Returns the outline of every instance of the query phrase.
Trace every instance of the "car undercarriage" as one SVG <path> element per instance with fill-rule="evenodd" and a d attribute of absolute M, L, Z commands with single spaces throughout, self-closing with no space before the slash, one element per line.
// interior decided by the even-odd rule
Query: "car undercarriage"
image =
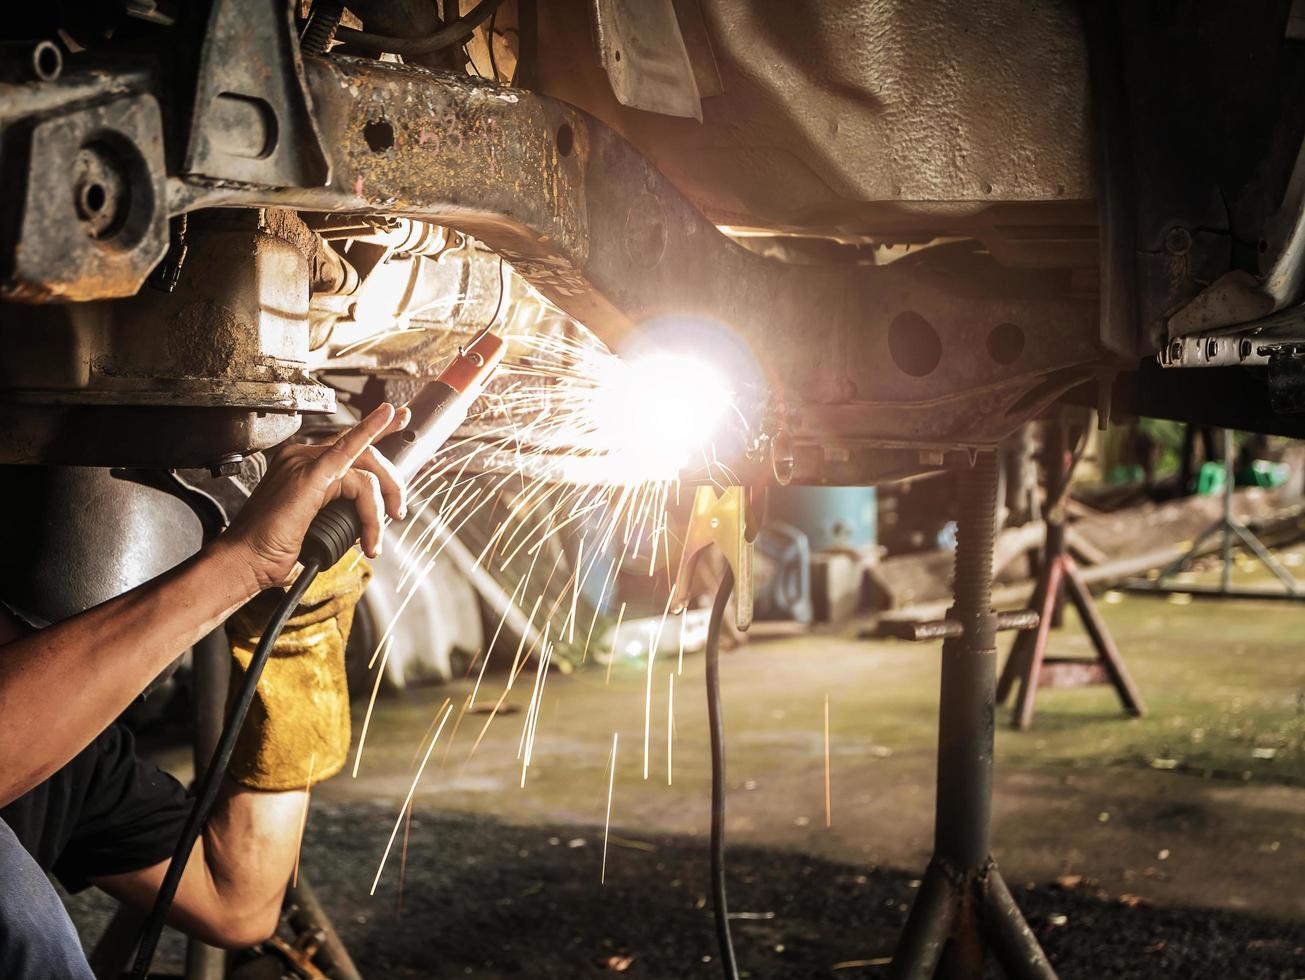
<path fill-rule="evenodd" d="M 1305 438 L 1305 99 L 1305 12 L 1296 0 L 1257 4 L 1028 0 L 355 0 L 67 0 L 8 12 L 0 65 L 0 462 L 17 488 L 16 467 L 107 468 L 191 504 L 209 537 L 237 510 L 268 449 L 334 434 L 384 401 L 402 403 L 483 330 L 525 340 L 529 370 L 546 374 L 549 352 L 581 339 L 623 358 L 654 351 L 696 354 L 730 377 L 736 432 L 713 449 L 718 470 L 686 484 L 871 486 L 964 470 L 953 623 L 945 666 L 940 796 L 969 826 L 940 820 L 938 848 L 958 864 L 932 866 L 902 954 L 931 965 L 977 907 L 990 908 L 994 946 L 1037 951 L 987 854 L 994 631 L 1038 622 L 996 620 L 989 603 L 997 446 L 1061 405 L 1095 410 L 1100 423 L 1135 415 Z M 504 380 L 459 436 L 480 449 L 466 469 L 494 471 L 515 388 Z M 496 535 L 451 551 L 484 602 L 530 637 L 510 583 L 475 579 Z M 523 473 L 562 480 L 567 447 L 547 434 Z M 985 727 L 989 752 L 976 772 L 967 746 Z M 676 387 L 646 392 L 651 413 Z M 1048 976 L 1038 951 L 1026 976 Z"/>
<path fill-rule="evenodd" d="M 270 1 L 192 8 L 128 4 L 114 14 L 70 4 L 13 31 L 63 45 L 14 42 L 3 95 L 6 170 L 3 457 L 6 461 L 207 466 L 284 440 L 303 416 L 332 410 L 332 395 L 307 372 L 327 306 L 341 311 L 390 259 L 439 267 L 453 235 L 476 244 L 457 259 L 480 269 L 480 303 L 493 302 L 498 255 L 536 297 L 614 345 L 682 319 L 711 320 L 744 342 L 761 366 L 759 402 L 786 432 L 800 482 L 870 483 L 917 471 L 958 448 L 990 446 L 1058 399 L 1278 432 L 1295 432 L 1300 114 L 1286 94 L 1300 59 L 1286 5 L 1257 8 L 983 4 L 960 11 L 946 4 L 652 4 L 660 14 L 615 3 L 505 6 L 495 17 L 496 81 L 486 78 L 488 21 L 469 34 L 482 55 L 377 56 L 347 34 L 325 55 L 301 52 L 293 9 Z M 359 20 L 420 33 L 421 18 L 401 5 L 361 5 Z M 421 371 L 401 355 L 372 374 Z M 445 315 L 441 326 L 454 339 L 469 326 Z M 458 283 L 426 283 L 456 301 Z M 130 442 L 147 427 L 149 451 Z"/>

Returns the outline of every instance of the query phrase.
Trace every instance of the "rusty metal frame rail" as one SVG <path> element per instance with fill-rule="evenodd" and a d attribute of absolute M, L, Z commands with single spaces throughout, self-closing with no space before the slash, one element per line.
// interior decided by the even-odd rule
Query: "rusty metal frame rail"
<path fill-rule="evenodd" d="M 224 115 L 181 105 L 150 58 L 135 67 L 79 68 L 54 81 L 0 87 L 0 129 L 18 141 L 35 127 L 89 125 L 123 103 L 139 104 L 178 124 L 140 136 L 130 154 L 140 187 L 159 190 L 122 199 L 130 226 L 147 230 L 134 250 L 102 248 L 73 217 L 33 228 L 8 228 L 23 266 L 8 271 L 0 289 L 9 298 L 29 301 L 123 297 L 136 292 L 163 253 L 167 218 L 209 207 L 279 207 L 327 213 L 405 216 L 443 224 L 474 236 L 511 261 L 515 269 L 553 303 L 618 347 L 635 332 L 671 335 L 693 320 L 711 321 L 759 363 L 755 386 L 778 394 L 795 445 L 812 447 L 836 476 L 814 474 L 813 481 L 847 482 L 846 472 L 877 472 L 848 463 L 871 451 L 942 450 L 989 445 L 1106 366 L 1093 292 L 1076 287 L 1068 269 L 1008 269 L 966 243 L 929 249 L 887 265 L 798 265 L 761 256 L 721 233 L 653 164 L 614 130 L 579 110 L 549 97 L 467 76 L 338 55 L 272 63 L 263 100 L 245 77 L 240 93 L 321 138 L 276 142 L 279 123 L 260 134 Z M 22 196 L 63 202 L 65 167 L 34 142 L 13 163 L 26 169 Z M 262 144 L 276 147 L 276 165 L 179 164 L 186 146 L 204 145 L 210 161 L 232 160 Z M 329 171 L 292 158 L 296 152 L 329 154 Z M 253 57 L 233 34 L 234 57 Z M 124 123 L 115 146 L 136 139 Z M 265 61 L 277 62 L 283 45 L 267 49 Z M 68 259 L 94 255 L 95 269 Z M 271 25 L 273 7 L 258 0 Z"/>
<path fill-rule="evenodd" d="M 888 265 L 801 266 L 761 257 L 719 232 L 655 167 L 616 132 L 586 114 L 554 99 L 465 76 L 347 57 L 304 59 L 315 119 L 332 156 L 332 183 L 323 187 L 236 186 L 173 175 L 168 184 L 173 213 L 209 206 L 277 206 L 318 211 L 402 215 L 448 225 L 474 236 L 501 254 L 548 299 L 618 347 L 633 330 L 696 318 L 724 325 L 761 359 L 766 383 L 801 408 L 793 417 L 794 436 L 815 440 L 848 437 L 883 445 L 991 445 L 1017 423 L 1087 377 L 1101 360 L 1094 299 L 1072 291 L 1063 272 L 1001 270 L 990 258 L 964 251 Z M 1024 339 L 1020 354 L 1001 363 L 991 355 L 986 341 L 993 329 L 1015 324 Z M 904 371 L 894 344 L 916 336 L 936 345 L 936 361 Z"/>

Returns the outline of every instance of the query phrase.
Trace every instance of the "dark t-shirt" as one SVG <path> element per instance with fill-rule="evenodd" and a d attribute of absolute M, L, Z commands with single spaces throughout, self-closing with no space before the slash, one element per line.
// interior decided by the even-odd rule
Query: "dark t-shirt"
<path fill-rule="evenodd" d="M 70 762 L 37 787 L 0 809 L 0 816 L 43 869 L 54 874 L 69 891 L 82 890 L 93 878 L 133 871 L 152 866 L 170 857 L 190 807 L 190 799 L 176 779 L 135 755 L 133 735 L 117 723 L 108 728 Z"/>

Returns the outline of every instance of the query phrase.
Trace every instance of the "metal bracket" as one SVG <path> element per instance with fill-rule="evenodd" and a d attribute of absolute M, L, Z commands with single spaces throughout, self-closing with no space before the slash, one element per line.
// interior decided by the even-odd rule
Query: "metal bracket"
<path fill-rule="evenodd" d="M 712 544 L 716 545 L 733 571 L 735 579 L 735 615 L 737 629 L 745 632 L 751 624 L 753 616 L 753 591 L 752 546 L 747 535 L 749 502 L 747 491 L 742 486 L 732 486 L 719 493 L 711 486 L 701 486 L 696 491 L 679 568 L 671 598 L 670 608 L 677 613 L 685 609 L 690 598 L 692 578 L 701 554 Z"/>
<path fill-rule="evenodd" d="M 35 119 L 27 135 L 26 186 L 22 194 L 18 240 L 1 290 L 7 298 L 31 302 L 74 301 L 133 295 L 168 248 L 163 127 L 159 104 L 149 93 L 132 93 Z M 73 90 L 81 80 L 74 77 L 65 82 L 33 83 L 31 91 Z"/>
<path fill-rule="evenodd" d="M 331 167 L 314 114 L 294 26 L 294 5 L 286 0 L 217 0 L 212 9 L 202 51 L 193 116 L 184 169 L 188 174 L 214 180 L 317 188 L 329 184 Z"/>
<path fill-rule="evenodd" d="M 600 56 L 617 100 L 624 105 L 643 110 L 702 121 L 701 100 L 694 73 L 672 0 L 592 0 L 592 9 Z"/>

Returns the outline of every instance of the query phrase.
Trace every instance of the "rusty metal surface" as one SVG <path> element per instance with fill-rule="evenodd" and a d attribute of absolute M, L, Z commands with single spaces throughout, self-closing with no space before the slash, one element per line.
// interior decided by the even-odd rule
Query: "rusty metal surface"
<path fill-rule="evenodd" d="M 618 101 L 624 106 L 702 121 L 701 101 L 690 59 L 672 0 L 591 0 L 599 56 Z"/>
<path fill-rule="evenodd" d="M 329 182 L 331 165 L 324 151 L 308 97 L 295 30 L 293 0 L 217 0 L 212 4 L 202 51 L 189 141 L 184 164 L 185 172 L 212 180 L 317 185 Z"/>
<path fill-rule="evenodd" d="M 654 320 L 699 318 L 723 325 L 749 344 L 773 386 L 796 410 L 793 427 L 800 438 L 840 435 L 905 444 L 991 444 L 1085 376 L 1098 358 L 1095 296 L 1074 290 L 1069 275 L 1053 270 L 1003 270 L 990 258 L 960 248 L 886 266 L 799 266 L 760 257 L 723 236 L 629 143 L 595 119 L 550 99 L 464 77 L 346 58 L 308 61 L 307 72 L 326 142 L 334 148 L 336 180 L 333 188 L 175 188 L 173 198 L 194 207 L 215 203 L 287 206 L 314 210 L 399 214 L 444 224 L 473 235 L 508 258 L 515 269 L 557 306 L 617 346 L 636 329 L 655 329 Z M 993 344 L 1013 331 L 1016 342 Z"/>
<path fill-rule="evenodd" d="M 162 121 L 157 100 L 147 93 L 108 94 L 115 86 L 101 74 L 90 77 L 32 84 L 8 106 L 37 106 L 56 97 L 101 96 L 88 104 L 64 104 L 30 120 L 30 125 L 7 128 L 10 159 L 25 169 L 25 182 L 9 192 L 22 195 L 17 247 L 4 257 L 5 268 L 0 293 L 9 298 L 31 302 L 68 301 L 134 294 L 166 250 L 167 222 Z"/>
<path fill-rule="evenodd" d="M 1078 659 L 1054 658 L 1047 658 L 1043 662 L 1037 681 L 1039 687 L 1066 688 L 1075 688 L 1109 683 L 1109 678 L 1105 669 L 1101 662 Z"/>
<path fill-rule="evenodd" d="M 68 304 L 0 304 L 0 345 L 8 355 L 0 361 L 0 461 L 153 466 L 205 466 L 219 459 L 273 446 L 297 431 L 301 412 L 332 412 L 335 392 L 311 379 L 306 370 L 308 331 L 307 260 L 297 246 L 249 213 L 205 215 L 194 227 L 189 256 L 173 293 L 145 289 L 132 298 Z"/>
<path fill-rule="evenodd" d="M 721 87 L 716 97 L 703 99 L 703 125 L 625 108 L 615 98 L 589 41 L 584 0 L 554 0 L 541 24 L 541 90 L 592 113 L 631 139 L 714 221 L 748 227 L 873 237 L 893 227 L 946 235 L 973 213 L 1005 200 L 1047 202 L 1036 222 L 1063 226 L 1057 204 L 1092 198 L 1086 52 L 1075 4 L 1067 0 L 988 0 L 960 5 L 942 0 L 830 0 L 802 3 L 773 0 L 702 0 L 696 3 Z M 681 28 L 694 22 L 682 12 Z"/>
<path fill-rule="evenodd" d="M 0 368 L 0 389 L 10 403 L 77 405 L 102 404 L 224 406 L 279 411 L 330 411 L 334 408 L 333 394 L 306 374 L 308 297 L 306 291 L 307 262 L 290 242 L 256 228 L 219 227 L 194 237 L 189 262 L 174 293 L 145 290 L 128 299 L 90 303 L 30 306 L 0 304 L 0 341 L 11 355 Z"/>

